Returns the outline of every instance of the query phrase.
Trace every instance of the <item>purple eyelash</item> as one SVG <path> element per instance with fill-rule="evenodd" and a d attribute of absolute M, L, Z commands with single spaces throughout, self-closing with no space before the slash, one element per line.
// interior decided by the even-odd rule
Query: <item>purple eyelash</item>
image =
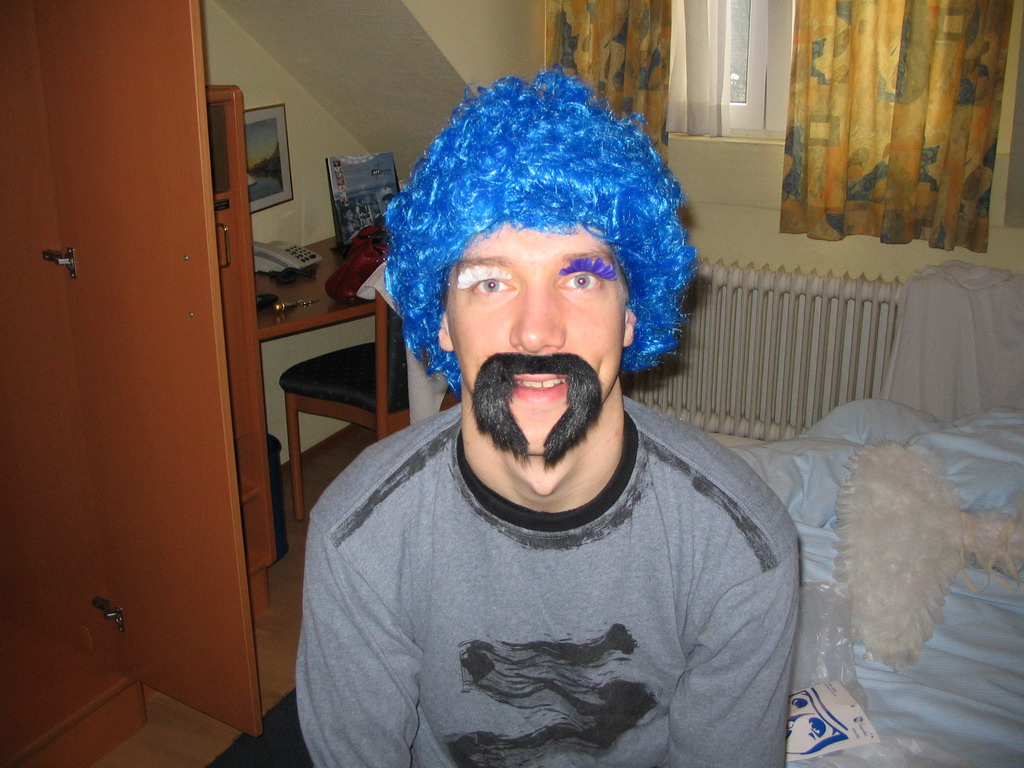
<path fill-rule="evenodd" d="M 579 272 L 586 272 L 591 273 L 604 280 L 616 280 L 616 274 L 614 268 L 610 265 L 605 263 L 601 257 L 589 257 L 585 258 L 577 258 L 570 262 L 568 266 L 560 270 L 559 274 L 563 275 L 567 275 Z"/>

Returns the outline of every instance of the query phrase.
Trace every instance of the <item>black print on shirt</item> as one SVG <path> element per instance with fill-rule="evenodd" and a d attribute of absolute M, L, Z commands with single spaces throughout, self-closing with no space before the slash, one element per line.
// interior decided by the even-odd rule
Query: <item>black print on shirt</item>
<path fill-rule="evenodd" d="M 541 765 L 543 756 L 571 753 L 595 753 L 610 748 L 621 735 L 633 727 L 656 705 L 656 696 L 643 684 L 621 676 L 637 644 L 624 625 L 615 624 L 599 637 L 580 643 L 564 640 L 523 643 L 492 643 L 480 640 L 467 641 L 459 647 L 464 691 L 480 691 L 495 701 L 530 713 L 530 721 L 543 724 L 526 733 L 508 734 L 483 731 L 450 735 L 446 740 L 450 755 L 458 766 L 487 768 Z M 512 716 L 510 720 L 522 722 L 523 718 Z"/>

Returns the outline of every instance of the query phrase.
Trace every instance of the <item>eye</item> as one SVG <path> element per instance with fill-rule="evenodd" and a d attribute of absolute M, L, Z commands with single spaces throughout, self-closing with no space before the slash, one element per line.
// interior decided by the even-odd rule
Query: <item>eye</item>
<path fill-rule="evenodd" d="M 512 281 L 512 276 L 502 268 L 490 265 L 475 265 L 464 268 L 458 275 L 456 284 L 458 289 L 482 293 L 497 293 L 508 287 L 508 281 Z"/>
<path fill-rule="evenodd" d="M 595 287 L 599 284 L 600 280 L 596 275 L 590 273 L 583 272 L 572 275 L 571 284 L 575 289 L 584 290 Z"/>
<path fill-rule="evenodd" d="M 605 262 L 601 255 L 592 257 L 582 257 L 573 259 L 567 266 L 560 270 L 558 274 L 570 276 L 570 285 L 577 290 L 585 290 L 596 287 L 602 281 L 612 281 L 617 279 L 614 267 L 610 264 Z"/>
<path fill-rule="evenodd" d="M 500 281 L 496 279 L 487 279 L 477 283 L 474 287 L 475 290 L 484 293 L 496 293 L 500 291 L 504 288 L 504 284 Z"/>

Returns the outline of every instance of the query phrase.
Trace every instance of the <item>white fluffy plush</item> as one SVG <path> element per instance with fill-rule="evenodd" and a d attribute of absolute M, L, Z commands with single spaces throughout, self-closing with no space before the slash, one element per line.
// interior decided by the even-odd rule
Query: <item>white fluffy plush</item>
<path fill-rule="evenodd" d="M 1020 585 L 1020 572 L 1024 565 L 1024 490 L 1016 495 L 1012 505 L 1003 508 L 962 513 L 963 565 L 986 570 L 991 578 L 1009 587 Z M 968 587 L 977 590 L 969 574 L 964 572 L 964 580 Z M 1008 582 L 1003 576 L 1008 576 L 1013 583 Z"/>
<path fill-rule="evenodd" d="M 851 624 L 855 640 L 862 642 L 869 657 L 898 669 L 917 664 L 924 642 L 931 637 L 935 624 L 942 621 L 942 605 L 961 564 L 961 503 L 934 462 L 895 443 L 884 443 L 861 448 L 850 461 L 850 474 L 841 487 L 836 507 L 838 541 L 834 575 L 837 582 L 849 584 L 852 606 Z"/>

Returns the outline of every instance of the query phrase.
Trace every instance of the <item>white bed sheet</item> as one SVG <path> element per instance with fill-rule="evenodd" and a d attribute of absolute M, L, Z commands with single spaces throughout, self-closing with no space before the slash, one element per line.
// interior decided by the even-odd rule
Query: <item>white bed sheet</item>
<path fill-rule="evenodd" d="M 978 768 L 1024 768 L 1024 586 L 1013 589 L 1001 585 L 982 570 L 967 569 L 969 580 L 979 592 L 972 591 L 958 575 L 943 608 L 944 622 L 936 626 L 933 637 L 925 643 L 919 663 L 900 672 L 864 658 L 864 648 L 854 645 L 856 675 L 867 696 L 866 713 L 884 742 L 881 746 L 847 750 L 809 761 L 788 763 L 786 768 L 934 768 L 972 765 Z M 796 521 L 801 549 L 801 582 L 831 582 L 837 534 L 829 527 L 817 527 Z M 715 439 L 730 448 L 755 445 L 764 442 L 713 433 Z M 908 753 L 920 747 L 925 751 L 917 756 Z"/>
<path fill-rule="evenodd" d="M 854 646 L 857 677 L 867 696 L 867 715 L 883 738 L 899 734 L 923 741 L 965 758 L 981 768 L 1021 768 L 1024 764 L 1024 588 L 1008 589 L 989 579 L 983 571 L 971 570 L 968 574 L 976 587 L 986 586 L 982 593 L 976 594 L 958 577 L 944 607 L 945 622 L 936 627 L 933 637 L 926 643 L 919 663 L 899 672 L 864 658 L 861 646 Z M 802 581 L 832 582 L 833 544 L 838 536 L 830 529 L 797 524 L 801 545 Z M 840 756 L 790 765 L 845 765 Z M 849 750 L 849 766 L 865 764 L 854 760 L 857 750 Z"/>

